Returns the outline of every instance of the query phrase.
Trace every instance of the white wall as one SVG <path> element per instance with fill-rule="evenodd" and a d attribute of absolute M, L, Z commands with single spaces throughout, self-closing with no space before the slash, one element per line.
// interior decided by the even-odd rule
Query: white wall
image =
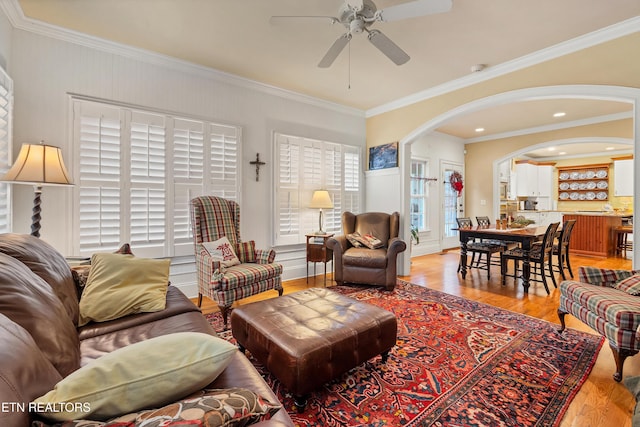
<path fill-rule="evenodd" d="M 420 233 L 420 244 L 412 246 L 411 256 L 415 256 L 439 252 L 444 249 L 441 245 L 442 227 L 442 204 L 443 188 L 442 175 L 440 169 L 440 165 L 443 161 L 464 164 L 464 143 L 462 139 L 436 132 L 418 136 L 410 145 L 412 156 L 428 159 L 429 163 L 429 177 L 436 177 L 438 181 L 429 183 L 429 231 Z M 409 190 L 407 187 L 407 195 Z"/>
<path fill-rule="evenodd" d="M 384 169 L 365 171 L 366 181 L 366 197 L 365 212 L 381 212 L 390 213 L 402 211 L 400 192 L 401 185 L 400 181 L 401 177 L 399 167 Z"/>
<path fill-rule="evenodd" d="M 365 121 L 364 112 L 324 102 L 143 52 L 128 52 L 121 45 L 111 49 L 102 47 L 104 43 L 69 42 L 63 37 L 44 35 L 16 28 L 12 29 L 0 10 L 0 60 L 8 56 L 8 71 L 14 82 L 14 130 L 13 149 L 16 154 L 21 144 L 42 140 L 61 147 L 72 175 L 74 153 L 69 130 L 69 94 L 77 94 L 239 125 L 243 128 L 241 208 L 242 237 L 256 241 L 258 247 L 269 247 L 273 243 L 272 209 L 272 188 L 273 160 L 271 135 L 273 131 L 365 146 Z M 65 188 L 45 187 L 42 197 L 42 237 L 65 255 L 73 255 L 71 235 L 73 192 Z M 13 232 L 24 233 L 30 232 L 33 188 L 15 185 L 13 205 Z M 304 247 L 279 253 L 277 259 L 285 264 L 285 279 L 304 276 L 305 260 Z M 193 265 L 172 265 L 172 281 L 191 297 L 195 294 Z M 268 163 L 260 170 L 260 182 L 255 181 L 255 169 L 248 164 L 258 154 Z"/>

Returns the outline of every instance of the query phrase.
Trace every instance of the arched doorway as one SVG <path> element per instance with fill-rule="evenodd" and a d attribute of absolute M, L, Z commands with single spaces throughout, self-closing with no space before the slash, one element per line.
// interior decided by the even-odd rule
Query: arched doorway
<path fill-rule="evenodd" d="M 502 93 L 479 99 L 459 106 L 429 120 L 409 134 L 400 141 L 401 151 L 405 160 L 400 164 L 401 174 L 401 205 L 403 214 L 409 212 L 409 184 L 410 180 L 408 164 L 406 160 L 410 159 L 411 145 L 419 136 L 433 131 L 454 117 L 498 105 L 524 101 L 563 98 L 590 99 L 623 102 L 632 104 L 634 113 L 633 127 L 633 140 L 634 152 L 640 141 L 640 89 L 627 87 L 596 85 L 564 85 L 562 86 L 550 86 L 521 89 Z M 638 197 L 640 176 L 636 173 L 634 191 L 634 215 L 640 208 L 640 201 Z M 410 269 L 410 255 L 405 253 L 401 260 L 400 269 L 400 274 L 407 274 Z M 633 261 L 634 268 L 640 264 L 640 252 L 634 252 Z M 401 234 L 407 239 L 409 235 L 409 225 L 405 223 Z M 634 170 L 640 169 L 640 160 L 634 155 Z"/>

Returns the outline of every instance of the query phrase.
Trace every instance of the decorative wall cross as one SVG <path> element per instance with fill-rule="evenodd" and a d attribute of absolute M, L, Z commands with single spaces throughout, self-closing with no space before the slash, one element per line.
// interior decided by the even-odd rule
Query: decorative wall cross
<path fill-rule="evenodd" d="M 255 165 L 256 167 L 256 181 L 259 181 L 259 172 L 260 166 L 264 165 L 267 163 L 260 161 L 260 156 L 258 152 L 256 155 L 256 160 L 250 162 L 251 165 Z"/>

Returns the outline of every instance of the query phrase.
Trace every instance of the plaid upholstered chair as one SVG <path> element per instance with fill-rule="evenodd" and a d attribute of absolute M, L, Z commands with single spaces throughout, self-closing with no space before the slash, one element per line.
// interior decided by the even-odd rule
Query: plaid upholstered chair
<path fill-rule="evenodd" d="M 578 281 L 568 280 L 560 283 L 560 305 L 558 313 L 561 324 L 560 332 L 565 331 L 565 314 L 571 314 L 607 338 L 616 363 L 616 371 L 613 376 L 615 381 L 621 381 L 624 361 L 628 357 L 637 354 L 640 349 L 640 277 L 639 271 L 605 269 L 583 266 L 578 268 Z"/>
<path fill-rule="evenodd" d="M 194 241 L 198 283 L 198 306 L 201 306 L 203 294 L 218 304 L 226 328 L 229 310 L 235 301 L 272 289 L 277 290 L 280 296 L 283 292 L 281 280 L 282 265 L 273 262 L 276 254 L 273 249 L 263 250 L 255 249 L 255 241 L 242 242 L 240 236 L 240 208 L 236 202 L 218 197 L 202 196 L 190 200 L 191 223 Z M 221 252 L 212 252 L 211 244 L 218 245 L 221 240 L 228 240 L 234 253 L 224 250 L 225 245 L 216 246 L 223 249 Z"/>

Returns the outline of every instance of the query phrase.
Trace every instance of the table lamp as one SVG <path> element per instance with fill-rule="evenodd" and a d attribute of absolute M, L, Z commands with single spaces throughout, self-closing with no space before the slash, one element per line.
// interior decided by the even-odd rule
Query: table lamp
<path fill-rule="evenodd" d="M 319 231 L 316 232 L 316 234 L 328 234 L 323 231 L 323 209 L 332 209 L 334 206 L 328 191 L 324 190 L 316 190 L 313 194 L 311 202 L 309 206 L 310 208 L 314 208 L 320 209 L 319 216 Z"/>
<path fill-rule="evenodd" d="M 23 144 L 15 162 L 9 170 L 0 180 L 1 181 L 22 184 L 29 184 L 34 186 L 35 193 L 31 229 L 31 236 L 40 237 L 41 199 L 42 186 L 47 185 L 72 185 L 70 178 L 63 161 L 61 149 L 50 145 L 46 145 L 42 142 L 41 144 Z"/>

